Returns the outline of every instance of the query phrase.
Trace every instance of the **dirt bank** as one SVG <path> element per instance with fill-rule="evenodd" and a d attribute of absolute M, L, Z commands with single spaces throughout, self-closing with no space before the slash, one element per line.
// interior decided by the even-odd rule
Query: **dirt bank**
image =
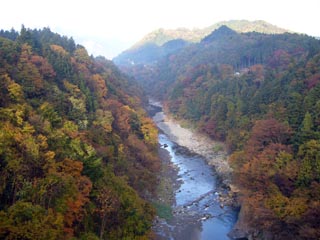
<path fill-rule="evenodd" d="M 162 112 L 158 112 L 153 118 L 153 119 L 157 124 L 159 128 L 178 144 L 187 148 L 198 154 L 204 156 L 209 165 L 213 165 L 218 175 L 222 180 L 223 184 L 230 187 L 231 181 L 231 176 L 232 170 L 228 163 L 228 159 L 224 144 L 220 142 L 214 141 L 208 137 L 202 134 L 197 133 L 189 129 L 184 128 L 175 120 L 169 117 Z"/>

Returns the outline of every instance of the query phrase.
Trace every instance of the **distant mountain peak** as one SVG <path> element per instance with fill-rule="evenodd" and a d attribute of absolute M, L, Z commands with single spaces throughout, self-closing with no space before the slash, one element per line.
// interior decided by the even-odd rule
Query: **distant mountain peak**
<path fill-rule="evenodd" d="M 173 40 L 178 39 L 182 39 L 189 42 L 199 42 L 205 37 L 211 34 L 214 30 L 218 29 L 223 26 L 233 30 L 238 33 L 253 32 L 257 32 L 269 34 L 279 34 L 290 31 L 271 24 L 265 21 L 261 20 L 252 21 L 246 20 L 230 20 L 228 21 L 222 21 L 214 24 L 208 27 L 201 29 L 197 28 L 193 29 L 182 28 L 172 29 L 168 29 L 160 28 L 148 34 L 142 39 L 134 45 L 131 49 L 138 48 L 143 45 L 147 43 L 153 43 L 159 46 L 161 46 L 167 42 Z"/>
<path fill-rule="evenodd" d="M 113 59 L 117 64 L 143 63 L 157 61 L 158 58 L 177 50 L 191 43 L 204 42 L 204 43 L 213 41 L 216 39 L 222 39 L 228 36 L 232 39 L 232 35 L 236 36 L 237 33 L 256 32 L 271 34 L 280 34 L 288 31 L 261 20 L 254 21 L 242 20 L 232 20 L 228 21 L 224 21 L 216 23 L 208 27 L 202 29 L 196 28 L 191 30 L 186 28 L 168 29 L 160 28 L 148 34 L 133 46 L 127 50 L 123 52 Z M 179 39 L 179 41 L 174 41 Z"/>
<path fill-rule="evenodd" d="M 257 20 L 253 21 L 245 20 L 230 20 L 228 21 L 222 21 L 208 27 L 208 28 L 205 29 L 210 32 L 224 25 L 230 28 L 239 33 L 254 32 L 264 33 L 269 34 L 281 34 L 286 32 L 290 32 L 290 31 L 271 24 L 263 20 Z"/>
<path fill-rule="evenodd" d="M 237 32 L 233 30 L 225 25 L 222 25 L 222 26 L 215 30 L 209 35 L 204 38 L 201 42 L 210 42 L 224 38 L 229 37 L 231 37 L 237 35 Z"/>
<path fill-rule="evenodd" d="M 157 46 L 161 46 L 166 43 L 172 40 L 181 39 L 185 40 L 186 41 L 193 42 L 194 35 L 194 31 L 186 28 L 168 29 L 160 28 L 151 32 L 145 36 L 138 42 L 134 44 L 132 48 L 137 48 L 147 43 L 153 43 L 157 45 Z"/>
<path fill-rule="evenodd" d="M 225 25 L 222 25 L 222 26 L 215 30 L 214 32 L 219 32 L 223 34 L 234 34 L 237 32 L 233 30 L 229 27 Z"/>

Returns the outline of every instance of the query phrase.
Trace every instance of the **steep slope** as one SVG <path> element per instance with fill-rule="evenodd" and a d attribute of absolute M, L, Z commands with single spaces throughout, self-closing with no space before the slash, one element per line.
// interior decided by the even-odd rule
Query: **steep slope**
<path fill-rule="evenodd" d="M 157 181 L 159 162 L 157 155 L 157 130 L 141 107 L 141 90 L 121 73 L 113 63 L 103 58 L 91 58 L 83 47 L 75 44 L 72 39 L 53 33 L 47 28 L 40 30 L 31 30 L 23 27 L 20 33 L 2 31 L 0 39 L 0 239 L 149 239 L 154 212 L 148 201 L 154 192 Z"/>
<path fill-rule="evenodd" d="M 318 239 L 320 235 L 319 217 L 320 213 L 320 100 L 320 40 L 305 35 L 289 34 L 238 33 L 224 26 L 213 32 L 199 43 L 190 45 L 183 49 L 160 60 L 157 65 L 140 69 L 134 68 L 129 70 L 145 87 L 153 97 L 157 96 L 164 101 L 167 112 L 179 119 L 189 120 L 201 131 L 216 139 L 226 141 L 230 154 L 229 161 L 234 170 L 234 183 L 241 191 L 239 198 L 241 209 L 238 222 L 231 234 L 234 238 L 281 239 Z"/>

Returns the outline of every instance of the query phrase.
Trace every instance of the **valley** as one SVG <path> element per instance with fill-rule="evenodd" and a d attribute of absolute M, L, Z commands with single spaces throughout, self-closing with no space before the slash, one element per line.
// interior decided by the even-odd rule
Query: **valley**
<path fill-rule="evenodd" d="M 159 193 L 160 203 L 171 205 L 172 217 L 167 219 L 157 218 L 154 227 L 158 239 L 188 239 L 192 240 L 209 239 L 229 239 L 228 234 L 231 230 L 236 220 L 237 214 L 237 209 L 234 205 L 233 193 L 229 191 L 228 185 L 225 185 L 229 180 L 223 171 L 218 173 L 209 164 L 211 159 L 220 159 L 214 163 L 223 165 L 227 162 L 221 157 L 224 155 L 223 150 L 215 153 L 207 150 L 213 146 L 208 142 L 203 141 L 199 143 L 200 136 L 187 129 L 183 128 L 177 123 L 166 118 L 163 112 L 158 112 L 154 115 L 153 119 L 161 131 L 159 135 L 159 143 L 161 147 L 160 151 L 167 151 L 169 155 L 163 155 L 163 162 L 166 166 L 165 171 L 172 174 L 163 174 L 163 177 L 169 180 L 172 188 L 160 189 L 166 193 Z M 168 201 L 167 191 L 172 191 L 171 200 Z M 155 107 L 160 111 L 159 104 Z M 171 168 L 170 172 L 167 168 Z"/>
<path fill-rule="evenodd" d="M 177 30 L 176 38 L 169 38 L 159 45 L 158 39 L 166 39 L 165 34 L 175 35 L 169 31 L 147 36 L 143 42 L 114 59 L 120 69 L 130 76 L 134 77 L 148 95 L 162 102 L 164 111 L 174 122 L 181 122 L 207 137 L 201 140 L 188 134 L 183 138 L 176 138 L 170 133 L 184 131 L 178 126 L 160 122 L 159 126 L 168 132 L 170 139 L 206 157 L 219 149 L 224 149 L 226 154 L 209 160 L 218 174 L 223 172 L 223 181 L 229 182 L 229 187 L 237 192 L 237 199 L 240 206 L 239 217 L 229 236 L 235 239 L 317 239 L 319 235 L 319 220 L 320 160 L 319 156 L 320 136 L 320 98 L 320 41 L 316 38 L 301 34 L 283 31 L 267 33 L 258 30 L 242 32 L 227 22 L 199 40 L 194 42 L 184 39 Z M 217 147 L 213 141 L 224 142 L 222 146 Z M 221 157 L 225 159 L 226 166 L 219 164 Z M 154 44 L 153 51 L 148 51 L 149 44 Z M 210 144 L 212 149 L 205 149 L 206 143 Z M 152 62 L 147 60 L 152 52 Z M 169 49 L 168 45 L 175 46 Z M 260 22 L 264 26 L 268 25 Z"/>
<path fill-rule="evenodd" d="M 218 23 L 203 29 L 162 29 L 152 32 L 111 61 L 101 56 L 90 56 L 85 48 L 69 37 L 52 32 L 49 27 L 33 30 L 22 25 L 20 32 L 13 29 L 0 31 L 0 239 L 80 239 L 180 240 L 191 239 L 197 240 L 216 239 L 319 240 L 320 233 L 320 40 L 314 37 L 285 30 L 263 21 L 232 20 Z"/>

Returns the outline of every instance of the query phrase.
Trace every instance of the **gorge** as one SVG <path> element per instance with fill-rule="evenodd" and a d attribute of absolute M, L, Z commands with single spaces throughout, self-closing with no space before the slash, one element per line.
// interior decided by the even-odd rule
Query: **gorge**
<path fill-rule="evenodd" d="M 186 39 L 179 29 L 175 35 L 168 31 L 159 31 L 146 37 L 144 46 L 143 41 L 114 59 L 120 69 L 137 80 L 148 94 L 162 102 L 166 113 L 173 119 L 188 125 L 207 136 L 211 139 L 224 142 L 228 156 L 228 163 L 232 170 L 229 178 L 224 178 L 225 182 L 231 180 L 230 188 L 238 192 L 238 198 L 241 208 L 238 221 L 229 237 L 243 239 L 317 239 L 319 235 L 319 191 L 320 167 L 319 148 L 320 77 L 320 40 L 310 36 L 282 31 L 270 33 L 260 32 L 258 26 L 255 31 L 241 32 L 228 22 L 200 40 L 193 42 Z M 189 136 L 181 140 L 179 144 L 191 140 L 195 147 L 191 150 L 198 149 L 197 140 Z M 228 177 L 228 168 L 216 165 L 217 173 L 223 169 Z M 152 61 L 148 62 L 150 48 L 153 44 Z M 161 45 L 157 41 L 161 39 L 169 39 Z M 255 22 L 253 24 L 267 26 L 267 24 Z M 175 39 L 170 36 L 181 36 Z M 244 24 L 240 21 L 235 24 Z"/>
<path fill-rule="evenodd" d="M 0 30 L 0 239 L 128 239 L 132 240 L 161 239 L 218 239 L 319 240 L 320 233 L 320 40 L 310 36 L 289 32 L 262 21 L 230 21 L 202 31 L 162 30 L 151 34 L 112 61 L 99 57 L 89 56 L 87 50 L 71 38 L 54 33 L 49 28 L 31 29 L 22 26 L 20 32 Z"/>

